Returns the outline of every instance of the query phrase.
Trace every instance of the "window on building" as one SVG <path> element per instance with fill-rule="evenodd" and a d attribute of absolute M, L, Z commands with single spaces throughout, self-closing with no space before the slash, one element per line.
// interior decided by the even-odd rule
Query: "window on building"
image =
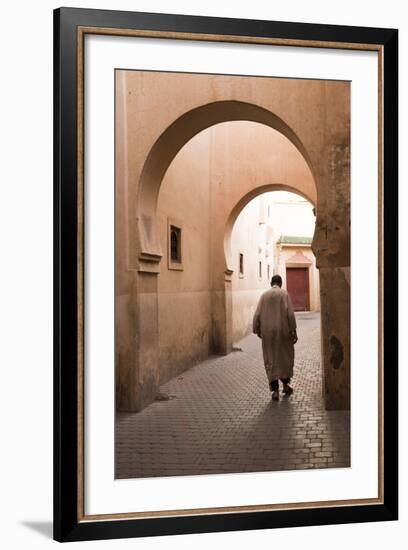
<path fill-rule="evenodd" d="M 170 254 L 171 262 L 181 263 L 181 229 L 171 224 L 170 229 Z"/>
<path fill-rule="evenodd" d="M 262 278 L 262 261 L 259 261 L 259 278 Z"/>
<path fill-rule="evenodd" d="M 270 264 L 268 264 L 267 267 L 267 277 L 269 281 L 271 277 L 270 276 Z"/>
<path fill-rule="evenodd" d="M 239 275 L 242 276 L 244 275 L 244 257 L 243 253 L 239 253 Z"/>

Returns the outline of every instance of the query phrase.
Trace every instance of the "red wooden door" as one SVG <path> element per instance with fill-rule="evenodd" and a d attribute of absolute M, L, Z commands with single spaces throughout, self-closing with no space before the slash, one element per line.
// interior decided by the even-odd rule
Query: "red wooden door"
<path fill-rule="evenodd" d="M 307 311 L 310 309 L 309 300 L 309 277 L 308 268 L 286 268 L 287 286 L 287 290 L 290 296 L 295 311 Z"/>

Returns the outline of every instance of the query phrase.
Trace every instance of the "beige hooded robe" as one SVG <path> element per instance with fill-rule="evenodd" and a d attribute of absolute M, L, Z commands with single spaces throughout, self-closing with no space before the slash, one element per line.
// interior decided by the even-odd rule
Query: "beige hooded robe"
<path fill-rule="evenodd" d="M 290 297 L 287 292 L 276 285 L 275 285 L 261 295 L 253 320 L 253 332 L 261 336 L 264 364 L 269 382 L 281 378 L 290 378 L 293 376 L 294 354 L 294 346 L 292 332 L 296 330 L 296 321 Z"/>

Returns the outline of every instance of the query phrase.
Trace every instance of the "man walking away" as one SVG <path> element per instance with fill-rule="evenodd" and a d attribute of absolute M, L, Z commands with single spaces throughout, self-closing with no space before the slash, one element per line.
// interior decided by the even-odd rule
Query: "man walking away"
<path fill-rule="evenodd" d="M 283 385 L 283 394 L 290 395 L 294 390 L 289 384 L 293 375 L 294 357 L 294 345 L 298 339 L 296 329 L 296 321 L 290 297 L 286 291 L 282 289 L 282 278 L 278 275 L 273 275 L 271 282 L 271 288 L 262 294 L 259 300 L 253 320 L 253 332 L 262 339 L 262 346 L 264 363 L 273 400 L 279 400 L 279 378 Z"/>

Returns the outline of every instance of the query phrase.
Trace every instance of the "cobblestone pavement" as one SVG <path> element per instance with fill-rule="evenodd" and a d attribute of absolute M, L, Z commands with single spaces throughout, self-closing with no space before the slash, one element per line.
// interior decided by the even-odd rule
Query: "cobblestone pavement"
<path fill-rule="evenodd" d="M 302 313 L 297 315 L 299 340 L 295 347 L 295 368 L 292 383 L 295 392 L 289 397 L 281 397 L 279 402 L 272 401 L 262 360 L 261 341 L 254 335 L 249 335 L 236 345 L 243 351 L 235 351 L 226 356 L 209 358 L 163 385 L 160 389 L 171 397 L 166 401 L 156 401 L 138 413 L 119 413 L 116 420 L 116 437 L 115 478 L 121 478 L 285 470 L 313 468 L 346 467 L 350 465 L 350 436 L 349 413 L 342 411 L 326 411 L 323 404 L 320 360 L 319 313 Z"/>

